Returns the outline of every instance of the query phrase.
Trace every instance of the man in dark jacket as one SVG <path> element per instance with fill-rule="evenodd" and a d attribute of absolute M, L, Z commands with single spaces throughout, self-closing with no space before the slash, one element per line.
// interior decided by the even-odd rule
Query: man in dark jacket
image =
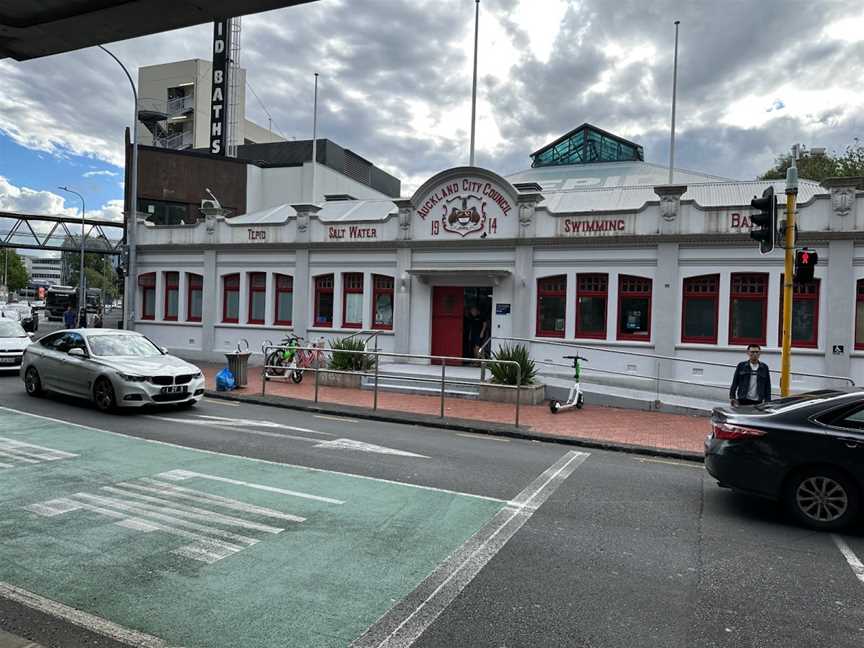
<path fill-rule="evenodd" d="M 747 346 L 748 360 L 737 364 L 730 389 L 730 399 L 732 407 L 757 404 L 771 400 L 771 390 L 770 373 L 767 365 L 759 360 L 761 352 L 761 347 L 755 343 Z"/>

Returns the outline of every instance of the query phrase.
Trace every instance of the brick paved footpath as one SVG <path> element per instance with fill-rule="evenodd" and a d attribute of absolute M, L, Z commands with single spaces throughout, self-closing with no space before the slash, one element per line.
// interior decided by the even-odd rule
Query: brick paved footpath
<path fill-rule="evenodd" d="M 611 443 L 650 447 L 667 450 L 702 453 L 704 440 L 711 424 L 706 417 L 693 416 L 595 406 L 590 405 L 590 398 L 582 410 L 566 410 L 558 414 L 551 414 L 547 404 L 536 406 L 523 405 L 520 409 L 520 425 L 529 427 L 533 433 L 556 437 L 579 438 Z M 514 424 L 515 405 L 451 397 L 445 399 L 445 416 L 496 423 Z M 440 397 L 433 396 L 386 392 L 378 392 L 378 409 L 436 416 L 440 415 Z M 373 407 L 373 391 L 319 386 L 319 402 L 369 408 Z M 298 385 L 288 381 L 267 381 L 266 393 L 304 400 L 314 401 L 314 377 L 310 374 Z M 261 395 L 261 367 L 250 367 L 247 386 L 234 392 L 238 395 Z M 197 363 L 205 374 L 208 389 L 215 389 L 215 375 L 223 366 Z"/>

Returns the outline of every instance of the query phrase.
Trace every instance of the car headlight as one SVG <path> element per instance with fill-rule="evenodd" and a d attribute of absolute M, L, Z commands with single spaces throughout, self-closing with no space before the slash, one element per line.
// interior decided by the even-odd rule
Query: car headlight
<path fill-rule="evenodd" d="M 118 377 L 122 379 L 123 381 L 128 382 L 144 382 L 150 378 L 146 376 L 138 376 L 126 374 L 121 372 L 117 372 Z"/>

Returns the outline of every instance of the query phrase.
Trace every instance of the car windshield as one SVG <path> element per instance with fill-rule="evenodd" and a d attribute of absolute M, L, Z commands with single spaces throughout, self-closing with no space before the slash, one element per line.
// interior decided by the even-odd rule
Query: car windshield
<path fill-rule="evenodd" d="M 16 321 L 0 319 L 0 337 L 26 337 L 27 335 L 21 325 Z"/>
<path fill-rule="evenodd" d="M 160 350 L 146 338 L 141 335 L 115 334 L 113 335 L 95 335 L 88 338 L 91 351 L 94 356 L 130 356 L 145 357 L 162 355 Z"/>

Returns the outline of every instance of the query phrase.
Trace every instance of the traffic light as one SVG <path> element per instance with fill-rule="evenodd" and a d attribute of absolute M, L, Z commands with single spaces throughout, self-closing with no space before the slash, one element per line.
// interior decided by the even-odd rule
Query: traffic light
<path fill-rule="evenodd" d="M 814 250 L 807 248 L 803 248 L 795 251 L 794 280 L 797 282 L 809 282 L 813 280 L 815 267 L 818 262 L 818 255 Z"/>
<path fill-rule="evenodd" d="M 751 201 L 752 208 L 758 211 L 750 216 L 751 224 L 750 238 L 760 243 L 760 253 L 767 254 L 774 250 L 777 230 L 777 200 L 774 194 L 774 186 L 769 186 L 763 193 L 762 199 L 754 197 Z"/>

